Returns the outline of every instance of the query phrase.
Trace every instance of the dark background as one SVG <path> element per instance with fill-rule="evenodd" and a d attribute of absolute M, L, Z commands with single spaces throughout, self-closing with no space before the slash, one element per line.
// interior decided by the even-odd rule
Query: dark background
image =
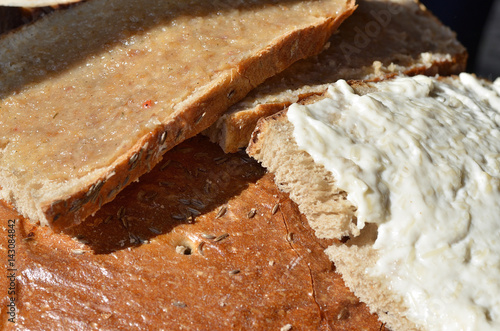
<path fill-rule="evenodd" d="M 476 72 L 476 66 L 475 64 L 482 35 L 484 34 L 484 29 L 489 13 L 494 1 L 490 0 L 420 0 L 426 7 L 446 25 L 456 32 L 458 40 L 468 49 L 469 56 L 467 72 Z"/>

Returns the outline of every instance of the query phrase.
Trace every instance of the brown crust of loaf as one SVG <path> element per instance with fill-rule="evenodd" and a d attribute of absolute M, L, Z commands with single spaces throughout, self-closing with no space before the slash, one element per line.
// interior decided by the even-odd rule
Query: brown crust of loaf
<path fill-rule="evenodd" d="M 86 222 L 58 234 L 45 227 L 34 226 L 13 211 L 0 204 L 0 225 L 5 228 L 9 219 L 16 219 L 17 325 L 6 321 L 7 297 L 1 297 L 0 329 L 140 329 L 239 330 L 278 330 L 289 324 L 293 330 L 384 330 L 380 321 L 348 290 L 323 251 L 332 241 L 317 239 L 288 195 L 278 190 L 271 175 L 243 153 L 228 156 L 206 138 L 197 136 L 181 144 L 167 153 L 163 162 L 127 188 Z M 0 255 L 6 256 L 7 236 L 0 237 Z M 191 255 L 176 253 L 177 246 L 189 247 Z M 209 235 L 217 237 L 226 233 L 230 236 L 217 240 Z M 2 280 L 0 291 L 7 293 Z M 1 265 L 7 264 L 7 259 L 2 259 Z"/>
<path fill-rule="evenodd" d="M 326 17 L 317 24 L 301 30 L 296 30 L 275 40 L 275 43 L 239 65 L 212 84 L 211 88 L 190 97 L 179 110 L 174 120 L 159 127 L 139 140 L 137 144 L 126 154 L 113 163 L 108 170 L 97 179 L 69 197 L 62 197 L 55 201 L 49 201 L 41 208 L 50 226 L 57 231 L 78 224 L 88 216 L 94 213 L 104 204 L 112 200 L 121 189 L 129 183 L 134 181 L 160 161 L 164 152 L 186 139 L 195 135 L 210 126 L 229 106 L 245 96 L 251 89 L 269 77 L 283 70 L 294 62 L 305 57 L 314 55 L 320 52 L 331 34 L 355 9 L 354 0 L 348 0 L 346 10 L 335 17 Z"/>
<path fill-rule="evenodd" d="M 292 103 L 297 102 L 313 94 L 320 94 L 325 92 L 323 77 L 317 81 L 312 80 L 307 82 L 309 93 L 298 89 L 292 97 L 287 102 L 281 98 L 279 100 L 259 101 L 258 97 L 254 95 L 253 105 L 245 105 L 246 99 L 235 105 L 212 126 L 203 132 L 214 142 L 218 143 L 226 153 L 232 153 L 247 146 L 252 132 L 260 118 L 269 116 L 285 108 Z M 365 81 L 377 81 L 392 77 L 398 74 L 415 75 L 421 74 L 430 76 L 439 75 L 445 76 L 459 73 L 465 70 L 468 54 L 464 47 L 450 46 L 450 59 L 435 60 L 429 68 L 423 63 L 419 63 L 419 58 L 414 58 L 415 63 L 404 70 L 393 73 L 389 73 L 368 79 Z M 316 69 L 323 66 L 325 71 L 333 71 L 329 67 L 335 68 L 333 81 L 340 79 L 360 79 L 360 72 L 349 73 L 345 76 L 338 76 L 337 71 L 339 66 L 336 60 L 328 64 L 330 57 L 341 53 L 338 47 L 339 36 L 335 35 L 331 39 L 333 44 L 324 52 L 331 55 L 322 57 L 326 59 L 325 63 L 318 62 L 318 59 L 304 60 L 305 67 Z M 303 69 L 296 64 L 276 78 L 271 78 L 269 82 L 272 85 L 281 79 L 291 82 L 290 90 L 297 89 L 296 84 L 292 78 L 297 72 L 303 76 Z M 347 28 L 353 28 L 351 22 L 356 22 L 358 13 L 366 6 L 376 1 L 358 2 L 360 9 L 340 28 L 340 35 L 346 31 L 346 25 L 350 24 Z M 420 5 L 421 11 L 415 13 L 426 18 L 438 26 L 444 27 L 440 21 L 422 5 Z M 425 40 L 413 40 L 415 44 L 422 44 L 421 52 L 432 52 L 433 45 L 427 45 Z M 363 62 L 372 62 L 378 60 L 384 60 L 369 52 L 358 55 L 371 60 Z M 356 27 L 363 28 L 367 24 L 365 16 L 369 14 L 364 13 Z M 376 37 L 371 43 L 379 44 L 380 48 L 384 48 L 384 40 Z M 392 61 L 397 62 L 399 54 L 392 54 Z M 250 94 L 253 95 L 258 92 L 258 88 Z M 341 63 L 341 65 L 349 67 L 348 63 Z M 404 54 L 407 50 L 399 50 Z M 385 1 L 378 1 L 381 5 Z M 416 56 L 413 52 L 410 56 Z M 378 7 L 374 7 L 375 12 Z"/>

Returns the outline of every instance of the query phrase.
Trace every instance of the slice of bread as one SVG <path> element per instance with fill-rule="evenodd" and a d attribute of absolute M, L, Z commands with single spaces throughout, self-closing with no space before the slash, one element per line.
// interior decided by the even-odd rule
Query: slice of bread
<path fill-rule="evenodd" d="M 420 4 L 412 0 L 360 0 L 356 11 L 330 40 L 329 47 L 318 56 L 298 62 L 282 73 L 269 79 L 250 93 L 246 98 L 233 106 L 210 128 L 204 132 L 213 141 L 219 143 L 226 152 L 234 152 L 248 144 L 250 136 L 259 118 L 268 116 L 281 110 L 288 105 L 312 94 L 320 94 L 326 90 L 325 85 L 339 79 L 352 80 L 375 80 L 401 73 L 410 74 L 445 75 L 458 73 L 465 70 L 467 54 L 465 48 L 457 41 L 454 33 L 437 19 Z"/>
<path fill-rule="evenodd" d="M 316 125 L 308 145 L 320 146 L 306 151 L 296 142 L 297 130 L 285 110 L 258 122 L 247 152 L 275 174 L 275 181 L 299 206 L 318 236 L 341 239 L 325 250 L 348 285 L 392 330 L 458 330 L 462 329 L 495 330 L 499 326 L 498 286 L 500 250 L 498 243 L 500 204 L 500 164 L 498 160 L 500 153 L 500 79 L 493 83 L 479 80 L 468 74 L 451 77 L 431 78 L 420 76 L 415 78 L 399 77 L 394 80 L 376 83 L 351 82 L 350 86 L 340 81 L 325 95 L 303 103 L 316 102 L 315 119 L 328 119 L 328 133 L 337 137 L 334 142 L 321 135 L 324 126 Z M 328 105 L 336 112 L 324 113 L 326 97 L 334 101 Z M 353 112 L 359 108 L 356 116 L 343 116 L 344 112 Z M 396 109 L 393 113 L 383 111 L 384 107 Z M 302 118 L 300 126 L 309 121 Z M 353 192 L 347 188 L 361 187 Z M 373 199 L 374 191 L 381 196 Z M 340 117 L 345 126 L 340 127 Z M 349 90 L 345 98 L 341 94 Z M 351 173 L 364 174 L 357 177 Z M 404 153 L 404 158 L 396 157 Z"/>
<path fill-rule="evenodd" d="M 227 156 L 205 137 L 197 136 L 184 142 L 165 154 L 164 160 L 138 182 L 129 186 L 85 222 L 61 233 L 55 233 L 46 227 L 35 226 L 0 202 L 0 227 L 8 228 L 9 220 L 15 220 L 17 284 L 15 323 L 9 322 L 8 291 L 0 281 L 1 300 L 0 330 L 111 330 L 130 329 L 131 325 L 140 330 L 352 330 L 381 331 L 386 330 L 376 316 L 348 290 L 324 250 L 332 241 L 317 239 L 307 223 L 287 194 L 278 190 L 271 176 L 256 162 L 243 153 Z M 0 255 L 7 257 L 8 235 L 0 235 Z M 7 258 L 1 258 L 0 267 L 7 263 Z"/>
<path fill-rule="evenodd" d="M 116 196 L 119 191 L 157 164 L 166 150 L 207 128 L 232 104 L 245 96 L 253 87 L 300 59 L 319 53 L 333 31 L 356 8 L 351 0 L 274 1 L 270 0 L 235 1 L 125 1 L 110 0 L 85 2 L 63 11 L 57 11 L 0 39 L 0 175 L 1 197 L 15 206 L 19 212 L 36 222 L 59 229 L 77 224 Z"/>

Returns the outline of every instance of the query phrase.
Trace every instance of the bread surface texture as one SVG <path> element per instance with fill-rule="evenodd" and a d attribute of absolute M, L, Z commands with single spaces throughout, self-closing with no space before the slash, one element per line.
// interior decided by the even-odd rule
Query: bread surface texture
<path fill-rule="evenodd" d="M 455 330 L 468 329 L 495 330 L 499 325 L 496 281 L 500 278 L 497 267 L 500 254 L 500 247 L 497 243 L 500 209 L 500 165 L 496 156 L 500 151 L 500 124 L 497 119 L 500 112 L 500 79 L 490 82 L 462 72 L 459 76 L 432 78 L 421 76 L 412 78 L 404 76 L 381 82 L 340 81 L 330 86 L 327 93 L 312 100 L 303 100 L 307 107 L 293 105 L 287 110 L 259 121 L 248 148 L 248 153 L 275 174 L 275 181 L 298 205 L 319 237 L 328 236 L 340 239 L 325 250 L 349 287 L 393 330 Z M 333 193 L 340 195 L 347 194 L 347 201 L 333 198 Z"/>
<path fill-rule="evenodd" d="M 77 224 L 116 196 L 119 191 L 157 164 L 165 151 L 211 125 L 220 114 L 258 84 L 300 59 L 318 53 L 332 32 L 354 9 L 354 2 L 337 0 L 287 1 L 256 0 L 252 1 L 109 1 L 84 2 L 67 10 L 55 12 L 0 39 L 0 124 L 0 175 L 1 197 L 15 206 L 19 212 L 36 222 L 59 229 Z"/>
<path fill-rule="evenodd" d="M 16 259 L 18 292 L 17 299 L 18 311 L 15 325 L 0 318 L 0 330 L 37 329 L 139 329 L 242 330 L 319 329 L 385 331 L 375 315 L 348 290 L 323 251 L 332 241 L 317 239 L 294 203 L 275 186 L 272 176 L 244 153 L 228 156 L 206 138 L 197 136 L 184 142 L 165 154 L 163 161 L 137 183 L 130 185 L 86 222 L 57 234 L 46 227 L 34 226 L 11 209 L 0 204 L 0 225 L 7 228 L 9 219 L 16 220 L 18 247 Z M 7 236 L 0 236 L 0 254 L 7 255 Z M 2 315 L 8 303 L 2 299 Z M 2 280 L 0 290 L 7 291 Z M 3 258 L 0 266 L 8 262 Z"/>
<path fill-rule="evenodd" d="M 249 155 L 258 160 L 270 172 L 274 174 L 276 183 L 280 189 L 290 194 L 291 199 L 297 203 L 301 212 L 306 216 L 311 226 L 319 238 L 334 238 L 339 239 L 352 233 L 359 234 L 355 226 L 356 220 L 356 209 L 346 198 L 346 192 L 338 188 L 332 175 L 320 165 L 316 164 L 308 154 L 299 150 L 293 138 L 293 125 L 287 120 L 286 112 L 281 112 L 260 121 L 253 135 L 248 151 Z"/>
<path fill-rule="evenodd" d="M 252 132 L 259 118 L 268 116 L 281 110 L 285 107 L 312 94 L 322 94 L 326 89 L 326 85 L 339 79 L 352 80 L 376 80 L 402 73 L 409 74 L 445 75 L 456 74 L 465 70 L 467 55 L 465 48 L 458 42 L 453 32 L 436 18 L 421 5 L 413 0 L 359 0 L 357 9 L 330 39 L 327 47 L 320 55 L 296 63 L 282 73 L 269 79 L 251 92 L 246 98 L 234 105 L 213 125 L 205 132 L 212 141 L 219 143 L 226 152 L 234 152 L 247 146 Z"/>

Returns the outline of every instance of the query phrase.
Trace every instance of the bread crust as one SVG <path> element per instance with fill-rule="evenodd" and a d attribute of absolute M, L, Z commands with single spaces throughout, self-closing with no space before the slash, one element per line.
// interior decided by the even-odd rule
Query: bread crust
<path fill-rule="evenodd" d="M 140 181 L 129 186 L 112 202 L 106 205 L 86 222 L 56 234 L 48 228 L 35 226 L 0 202 L 0 226 L 6 226 L 9 219 L 16 219 L 18 306 L 16 325 L 0 318 L 0 330 L 21 329 L 134 329 L 201 330 L 279 330 L 289 324 L 293 330 L 385 330 L 379 320 L 348 290 L 323 251 L 332 241 L 317 239 L 288 195 L 278 190 L 272 176 L 244 153 L 228 156 L 204 137 L 198 136 L 184 142 L 167 153 L 164 160 Z M 0 237 L 0 254 L 6 257 L 7 235 Z M 5 317 L 7 304 L 3 296 L 1 312 Z M 7 295 L 4 282 L 0 282 L 0 290 Z M 0 265 L 8 262 L 3 258 Z"/>
<path fill-rule="evenodd" d="M 247 146 L 252 132 L 259 118 L 269 116 L 283 109 L 292 103 L 297 102 L 313 94 L 322 94 L 326 89 L 325 85 L 339 79 L 375 81 L 392 77 L 399 74 L 414 75 L 422 74 L 431 76 L 456 74 L 466 69 L 467 53 L 464 47 L 456 40 L 455 35 L 424 7 L 413 1 L 362 0 L 358 2 L 359 9 L 343 24 L 338 33 L 332 36 L 329 42 L 329 48 L 322 52 L 318 57 L 301 61 L 275 77 L 271 78 L 253 91 L 244 99 L 230 108 L 215 124 L 204 132 L 212 141 L 217 143 L 229 154 Z M 355 40 L 361 36 L 367 28 L 381 23 L 376 18 L 377 13 L 390 13 L 390 10 L 400 13 L 389 16 L 389 22 L 384 24 L 381 31 L 370 38 L 367 46 L 360 48 L 361 52 L 352 53 L 350 59 L 347 58 L 349 47 L 355 47 Z M 424 29 L 432 32 L 431 37 L 421 32 Z M 425 60 L 425 56 L 432 56 L 432 60 Z"/>
<path fill-rule="evenodd" d="M 316 22 L 306 27 L 296 28 L 281 36 L 274 37 L 265 48 L 241 61 L 231 68 L 217 75 L 209 85 L 198 90 L 176 106 L 174 114 L 167 121 L 162 123 L 140 138 L 134 146 L 105 169 L 100 169 L 89 174 L 78 183 L 76 191 L 41 202 L 39 214 L 27 213 L 27 208 L 19 209 L 33 220 L 49 225 L 56 231 L 78 224 L 88 216 L 94 213 L 104 204 L 112 200 L 121 189 L 149 170 L 161 160 L 163 153 L 184 140 L 195 135 L 208 127 L 232 104 L 243 97 L 254 87 L 270 76 L 274 75 L 299 59 L 316 54 L 321 51 L 326 41 L 339 24 L 355 10 L 354 0 L 348 0 L 339 15 L 325 13 L 324 17 L 318 17 Z M 44 20 L 51 19 L 57 24 L 57 13 L 44 17 Z M 25 29 L 21 29 L 18 36 L 20 39 Z M 11 190 L 7 185 L 3 185 L 4 190 Z M 13 203 L 21 202 L 17 199 L 11 199 Z M 10 194 L 4 193 L 4 197 L 9 199 Z M 317 5 L 315 1 L 310 5 Z"/>

